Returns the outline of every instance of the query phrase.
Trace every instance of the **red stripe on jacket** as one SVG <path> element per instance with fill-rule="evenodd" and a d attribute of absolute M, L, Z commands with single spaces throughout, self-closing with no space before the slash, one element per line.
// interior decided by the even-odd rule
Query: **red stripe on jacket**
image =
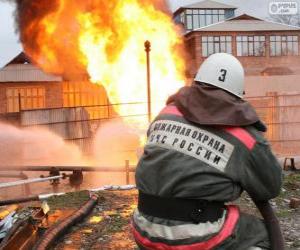
<path fill-rule="evenodd" d="M 224 130 L 236 138 L 241 142 L 250 150 L 252 150 L 255 145 L 256 141 L 250 134 L 248 131 L 242 128 L 238 127 L 225 127 Z"/>
<path fill-rule="evenodd" d="M 160 115 L 173 115 L 180 116 L 182 117 L 183 115 L 178 109 L 176 106 L 172 105 L 169 105 L 165 107 L 160 113 Z"/>
<path fill-rule="evenodd" d="M 256 141 L 249 133 L 249 132 L 242 128 L 238 127 L 225 127 L 224 130 L 236 138 L 241 142 L 250 150 L 252 150 L 255 145 Z M 160 115 L 174 115 L 183 117 L 183 114 L 179 111 L 177 107 L 173 105 L 167 105 L 160 113 Z"/>
<path fill-rule="evenodd" d="M 208 250 L 212 249 L 223 242 L 229 237 L 231 236 L 234 230 L 239 218 L 239 210 L 237 206 L 227 206 L 228 210 L 227 216 L 222 228 L 218 234 L 208 240 L 204 242 L 197 243 L 188 245 L 184 245 L 172 246 L 162 243 L 152 242 L 148 239 L 144 237 L 132 226 L 135 239 L 140 245 L 149 250 L 197 250 L 201 249 L 204 250 Z"/>

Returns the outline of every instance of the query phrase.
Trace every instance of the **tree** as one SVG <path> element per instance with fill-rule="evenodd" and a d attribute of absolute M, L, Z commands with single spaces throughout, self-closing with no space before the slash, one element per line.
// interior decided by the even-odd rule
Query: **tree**
<path fill-rule="evenodd" d="M 300 27 L 300 13 L 296 14 L 298 15 L 272 15 L 271 13 L 268 19 L 275 22 L 291 25 L 298 26 Z"/>

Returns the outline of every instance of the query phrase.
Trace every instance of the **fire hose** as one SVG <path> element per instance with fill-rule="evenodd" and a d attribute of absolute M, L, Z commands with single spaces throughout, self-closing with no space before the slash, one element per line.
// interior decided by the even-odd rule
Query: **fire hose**
<path fill-rule="evenodd" d="M 40 199 L 40 197 L 38 196 L 30 196 L 28 197 L 19 198 L 15 199 L 5 200 L 0 200 L 0 207 L 3 206 L 11 205 L 14 204 L 23 203 L 31 201 L 39 201 Z"/>
<path fill-rule="evenodd" d="M 49 249 L 50 246 L 61 236 L 71 227 L 87 216 L 90 213 L 97 203 L 98 199 L 98 196 L 94 195 L 92 195 L 89 201 L 86 202 L 81 208 L 64 220 L 55 225 L 46 231 L 42 238 L 40 239 L 36 245 L 35 244 L 34 250 L 44 250 Z"/>
<path fill-rule="evenodd" d="M 268 201 L 257 201 L 254 199 L 252 199 L 263 217 L 268 231 L 271 248 L 273 250 L 284 250 L 284 240 L 280 227 L 279 222 L 275 214 L 273 209 Z"/>

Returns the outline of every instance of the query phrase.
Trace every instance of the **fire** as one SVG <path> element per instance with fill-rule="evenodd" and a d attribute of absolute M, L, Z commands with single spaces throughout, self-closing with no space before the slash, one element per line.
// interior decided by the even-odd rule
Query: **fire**
<path fill-rule="evenodd" d="M 172 94 L 184 84 L 184 62 L 181 50 L 182 40 L 179 34 L 179 29 L 174 24 L 170 16 L 166 11 L 166 5 L 163 0 L 89 0 L 85 1 L 79 0 L 63 0 L 43 1 L 26 0 L 19 7 L 19 16 L 21 39 L 25 50 L 35 63 L 47 72 L 62 75 L 68 77 L 76 75 L 80 72 L 88 72 L 91 81 L 97 84 L 102 84 L 106 89 L 111 103 L 119 103 L 146 102 L 147 98 L 146 77 L 146 58 L 144 48 L 144 43 L 147 39 L 152 43 L 151 60 L 152 94 L 152 108 L 156 114 L 162 107 L 168 96 Z M 117 111 L 123 115 L 127 115 L 134 106 L 138 114 L 147 113 L 146 103 L 142 105 L 128 105 L 120 106 Z"/>

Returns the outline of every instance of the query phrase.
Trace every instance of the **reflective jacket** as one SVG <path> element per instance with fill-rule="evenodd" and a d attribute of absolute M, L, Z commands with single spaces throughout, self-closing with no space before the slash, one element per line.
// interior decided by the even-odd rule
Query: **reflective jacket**
<path fill-rule="evenodd" d="M 144 193 L 165 197 L 200 199 L 211 201 L 222 201 L 227 202 L 236 200 L 244 190 L 257 200 L 268 200 L 275 197 L 279 194 L 282 181 L 280 165 L 271 151 L 269 144 L 255 127 L 251 126 L 240 127 L 220 126 L 203 126 L 187 121 L 176 107 L 169 104 L 157 117 L 148 130 L 148 139 L 142 156 L 137 166 L 136 177 L 137 188 Z M 235 218 L 231 212 L 231 221 L 228 221 L 229 210 L 225 211 L 223 217 L 213 223 L 206 223 L 194 224 L 185 222 L 173 221 L 153 217 L 140 213 L 137 208 L 133 217 L 133 229 L 135 237 L 138 243 L 148 249 L 207 249 L 197 247 L 197 244 L 216 238 L 224 228 Z M 227 232 L 224 238 L 229 237 L 235 226 L 236 221 Z M 214 241 L 215 246 L 221 242 Z"/>

